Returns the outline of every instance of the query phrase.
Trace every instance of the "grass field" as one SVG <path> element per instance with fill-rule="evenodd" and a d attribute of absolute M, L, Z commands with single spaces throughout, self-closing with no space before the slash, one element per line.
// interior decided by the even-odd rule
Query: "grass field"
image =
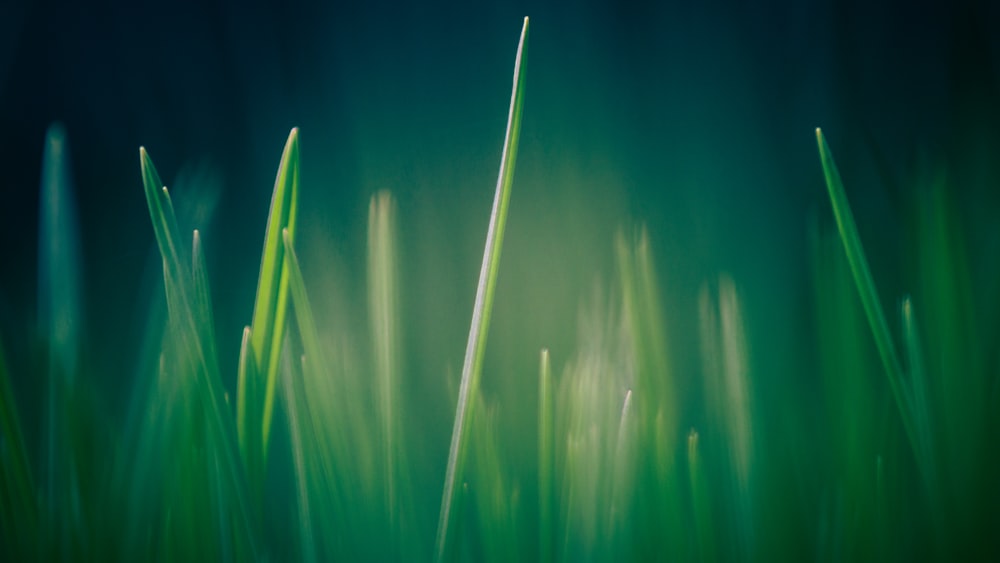
<path fill-rule="evenodd" d="M 576 318 L 565 319 L 565 331 L 576 335 L 575 347 L 556 356 L 546 348 L 527 350 L 538 358 L 536 371 L 503 374 L 484 369 L 492 311 L 505 306 L 496 291 L 510 200 L 517 197 L 516 164 L 529 60 L 526 18 L 515 58 L 511 99 L 492 212 L 483 218 L 485 247 L 460 371 L 443 365 L 435 376 L 455 417 L 450 434 L 430 434 L 420 427 L 423 405 L 413 398 L 403 340 L 413 321 L 401 314 L 407 281 L 400 274 L 399 216 L 407 213 L 386 190 L 375 194 L 368 209 L 366 263 L 353 266 L 367 297 L 363 318 L 332 318 L 317 303 L 298 245 L 300 192 L 316 188 L 300 182 L 300 132 L 292 128 L 281 154 L 266 226 L 251 323 L 244 329 L 236 376 L 221 371 L 210 284 L 226 284 L 228 273 L 210 273 L 200 232 L 181 230 L 172 197 L 145 148 L 139 162 L 150 220 L 162 263 L 162 285 L 136 341 L 143 354 L 134 374 L 136 392 L 123 421 L 105 415 L 81 352 L 79 262 L 66 133 L 57 125 L 50 128 L 43 158 L 38 287 L 39 352 L 29 373 L 9 371 L 0 345 L 0 550 L 4 560 L 602 561 L 977 560 L 1000 555 L 1000 440 L 1000 326 L 984 295 L 998 286 L 974 266 L 984 253 L 969 241 L 945 171 L 917 179 L 902 224 L 902 284 L 889 284 L 874 274 L 842 180 L 826 137 L 818 128 L 816 173 L 828 189 L 828 204 L 807 224 L 812 324 L 796 341 L 813 355 L 789 350 L 788 368 L 774 375 L 757 372 L 752 326 L 741 281 L 723 271 L 703 282 L 693 318 L 667 317 L 662 292 L 672 264 L 654 264 L 647 228 L 627 225 L 607 244 L 615 265 Z M 520 378 L 526 391 L 519 405 L 500 403 L 480 382 L 500 376 Z M 696 334 L 698 367 L 693 374 L 676 362 L 675 334 Z M 11 381 L 32 378 L 43 381 L 44 406 L 18 404 Z M 510 432 L 509 413 L 531 413 L 535 435 Z M 446 459 L 428 461 L 427 440 L 449 445 Z M 42 412 L 41 436 L 26 436 L 26 415 Z M 511 450 L 538 452 L 527 465 L 514 460 Z M 765 393 L 759 383 L 764 377 L 787 384 Z"/>

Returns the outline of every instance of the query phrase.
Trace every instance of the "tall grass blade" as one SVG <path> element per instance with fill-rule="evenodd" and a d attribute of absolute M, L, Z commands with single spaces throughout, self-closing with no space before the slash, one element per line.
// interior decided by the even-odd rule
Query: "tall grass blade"
<path fill-rule="evenodd" d="M 285 246 L 282 242 L 283 230 L 288 229 L 290 239 L 294 239 L 298 200 L 299 178 L 299 153 L 298 128 L 292 128 L 284 148 L 276 177 L 266 229 L 251 330 L 251 346 L 254 353 L 254 364 L 260 372 L 253 377 L 263 377 L 264 383 L 263 405 L 259 406 L 259 397 L 240 398 L 239 402 L 248 405 L 243 415 L 249 418 L 241 425 L 249 432 L 261 431 L 261 459 L 253 461 L 263 466 L 266 462 L 271 426 L 276 381 L 279 364 L 279 358 L 286 327 L 285 321 L 288 298 L 288 278 L 283 257 Z"/>
<path fill-rule="evenodd" d="M 73 501 L 79 494 L 76 472 L 78 465 L 70 436 L 73 421 L 68 419 L 66 409 L 72 396 L 77 372 L 80 313 L 79 288 L 78 239 L 75 204 L 70 172 L 68 140 L 61 125 L 55 123 L 47 130 L 41 178 L 38 259 L 38 314 L 41 339 L 47 350 L 47 400 L 45 430 L 45 489 L 47 528 L 53 535 L 49 541 L 59 556 L 66 556 L 70 547 L 71 528 L 80 526 L 79 511 L 71 511 Z"/>
<path fill-rule="evenodd" d="M 553 507 L 554 503 L 554 443 L 555 439 L 554 420 L 554 396 L 549 353 L 548 349 L 543 349 L 540 354 L 538 439 L 539 523 L 539 560 L 543 562 L 554 561 L 555 544 Z"/>
<path fill-rule="evenodd" d="M 394 390 L 398 388 L 398 367 L 399 355 L 397 318 L 398 318 L 396 277 L 395 220 L 395 204 L 389 192 L 380 192 L 372 197 L 369 208 L 368 227 L 368 261 L 369 315 L 371 327 L 375 374 L 376 400 L 376 410 L 379 420 L 382 455 L 382 485 L 386 514 L 388 515 L 391 534 L 396 535 L 397 501 L 396 484 L 399 477 L 397 468 L 400 461 L 400 455 L 398 439 L 400 414 L 398 400 L 394 395 Z"/>
<path fill-rule="evenodd" d="M 473 312 L 472 322 L 466 350 L 446 472 L 435 544 L 435 561 L 440 562 L 444 560 L 447 546 L 451 510 L 455 495 L 455 481 L 461 478 L 465 444 L 464 439 L 468 429 L 468 420 L 471 408 L 470 397 L 475 397 L 484 354 L 494 291 L 497 277 L 507 212 L 517 153 L 523 107 L 524 83 L 521 69 L 528 30 L 529 19 L 525 16 L 515 61 L 511 101 L 499 174 Z"/>
<path fill-rule="evenodd" d="M 817 128 L 816 133 L 820 156 L 827 187 L 838 229 L 864 310 L 874 337 L 877 349 L 888 379 L 893 397 L 899 411 L 909 442 L 916 453 L 918 447 L 912 421 L 912 414 L 907 404 L 902 385 L 902 371 L 901 363 L 882 308 L 839 173 L 830 150 L 820 128 Z"/>

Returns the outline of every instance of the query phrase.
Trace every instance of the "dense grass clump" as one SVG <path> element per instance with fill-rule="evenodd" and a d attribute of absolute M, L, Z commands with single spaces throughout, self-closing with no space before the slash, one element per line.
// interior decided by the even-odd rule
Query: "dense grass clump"
<path fill-rule="evenodd" d="M 299 130 L 291 129 L 278 164 L 250 324 L 243 329 L 237 372 L 230 377 L 220 367 L 209 273 L 200 232 L 181 231 L 173 201 L 147 151 L 141 147 L 139 168 L 162 268 L 162 290 L 151 307 L 135 377 L 137 390 L 123 426 L 109 424 L 91 393 L 80 348 L 78 270 L 66 133 L 56 125 L 49 132 L 44 154 L 39 259 L 40 353 L 31 374 L 10 374 L 0 345 L 0 549 L 3 560 L 66 560 L 541 561 L 962 559 L 1000 554 L 996 444 L 1000 409 L 996 319 L 982 318 L 974 297 L 983 284 L 974 278 L 944 174 L 917 190 L 905 239 L 908 248 L 907 291 L 888 300 L 871 266 L 829 146 L 818 129 L 819 166 L 827 185 L 835 229 L 818 219 L 809 231 L 815 330 L 802 337 L 817 355 L 805 374 L 791 367 L 771 378 L 788 381 L 787 391 L 763 394 L 744 291 L 738 279 L 723 271 L 702 283 L 694 318 L 668 318 L 661 293 L 671 265 L 654 265 L 650 233 L 642 227 L 622 229 L 613 242 L 614 272 L 565 330 L 577 333 L 576 347 L 558 354 L 536 349 L 538 370 L 517 374 L 531 391 L 515 411 L 536 414 L 536 435 L 513 435 L 503 421 L 506 408 L 482 387 L 487 343 L 513 182 L 525 96 L 526 17 L 517 51 L 504 145 L 461 372 L 451 379 L 455 412 L 451 433 L 431 437 L 449 446 L 447 458 L 428 463 L 408 397 L 398 216 L 406 213 L 388 191 L 373 194 L 368 209 L 365 279 L 367 319 L 334 319 L 366 344 L 326 334 L 297 250 L 300 183 Z M 24 414 L 11 391 L 14 377 L 43 377 L 46 391 L 39 452 L 26 446 Z M 679 367 L 671 334 L 696 333 L 698 368 L 692 374 Z M 526 441 L 537 454 L 527 472 L 511 462 L 507 452 Z"/>

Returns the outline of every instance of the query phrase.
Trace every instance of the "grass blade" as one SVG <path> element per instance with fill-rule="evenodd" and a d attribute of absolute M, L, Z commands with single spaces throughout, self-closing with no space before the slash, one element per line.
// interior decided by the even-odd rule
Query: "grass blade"
<path fill-rule="evenodd" d="M 447 545 L 451 509 L 455 493 L 455 482 L 461 475 L 464 453 L 463 437 L 467 434 L 471 406 L 470 397 L 475 397 L 484 354 L 494 291 L 497 277 L 507 212 L 517 153 L 523 105 L 524 84 L 521 71 L 529 20 L 525 16 L 515 61 L 511 101 L 499 174 L 473 312 L 472 322 L 466 350 L 452 435 L 435 544 L 435 561 L 443 561 Z"/>
<path fill-rule="evenodd" d="M 554 528 L 553 515 L 554 493 L 553 489 L 554 457 L 554 398 L 549 353 L 548 349 L 542 349 L 540 357 L 538 441 L 539 493 L 539 528 L 540 562 L 554 561 Z"/>
<path fill-rule="evenodd" d="M 271 427 L 276 379 L 279 366 L 279 358 L 285 332 L 288 292 L 288 279 L 283 256 L 285 246 L 282 242 L 283 231 L 287 228 L 290 238 L 294 239 L 299 181 L 299 155 L 298 128 L 292 128 L 284 148 L 276 177 L 266 229 L 251 330 L 251 345 L 254 355 L 255 364 L 260 372 L 253 377 L 264 377 L 264 392 L 262 409 L 259 422 L 261 433 L 261 465 L 266 461 Z M 240 402 L 250 406 L 243 412 L 244 416 L 252 417 L 251 410 L 258 408 L 258 402 L 240 398 Z M 257 420 L 245 420 L 241 426 L 251 432 L 258 424 Z"/>
<path fill-rule="evenodd" d="M 821 129 L 817 128 L 816 133 L 820 156 L 827 187 L 838 229 L 864 310 L 874 337 L 877 349 L 884 368 L 909 441 L 915 452 L 919 456 L 918 446 L 913 428 L 912 417 L 902 387 L 902 367 L 876 289 L 840 176 L 831 152 L 823 135 Z"/>
<path fill-rule="evenodd" d="M 711 504 L 709 498 L 705 472 L 700 459 L 698 442 L 699 438 L 698 432 L 692 429 L 688 436 L 688 463 L 689 483 L 693 513 L 698 560 L 705 562 L 716 561 L 715 542 L 711 518 Z"/>
<path fill-rule="evenodd" d="M 397 375 L 399 355 L 398 330 L 394 319 L 398 318 L 396 281 L 395 220 L 395 204 L 389 192 L 381 192 L 372 197 L 369 208 L 368 243 L 369 314 L 372 334 L 372 345 L 374 358 L 377 413 L 380 419 L 380 442 L 382 447 L 383 485 L 383 495 L 392 535 L 396 536 L 397 486 L 397 465 L 400 461 L 397 438 L 401 416 L 393 390 L 398 387 Z"/>

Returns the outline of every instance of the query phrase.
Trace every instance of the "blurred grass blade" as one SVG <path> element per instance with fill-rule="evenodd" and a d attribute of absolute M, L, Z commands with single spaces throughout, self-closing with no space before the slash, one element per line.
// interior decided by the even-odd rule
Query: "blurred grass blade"
<path fill-rule="evenodd" d="M 914 428 L 916 435 L 916 454 L 928 491 L 935 491 L 938 487 L 935 465 L 935 459 L 929 399 L 929 393 L 924 356 L 910 296 L 905 296 L 900 307 L 903 332 L 903 340 L 908 362 L 909 379 L 904 382 L 907 400 L 914 418 Z"/>
<path fill-rule="evenodd" d="M 902 367 L 875 286 L 839 173 L 830 150 L 820 128 L 816 128 L 816 133 L 820 156 L 827 187 L 838 229 L 864 310 L 874 337 L 877 349 L 888 378 L 891 390 L 911 445 L 917 454 L 918 447 L 912 421 L 912 415 L 905 398 L 902 386 Z"/>
<path fill-rule="evenodd" d="M 282 255 L 288 282 L 288 287 L 293 303 L 295 316 L 299 329 L 303 349 L 306 357 L 304 364 L 314 371 L 322 365 L 322 349 L 305 286 L 298 259 L 294 249 L 291 232 L 284 228 L 281 232 L 284 247 Z"/>
<path fill-rule="evenodd" d="M 75 465 L 73 459 L 63 459 L 71 454 L 65 436 L 68 421 L 64 413 L 65 398 L 71 395 L 77 369 L 79 313 L 79 257 L 75 202 L 70 176 L 68 146 L 65 132 L 60 124 L 54 124 L 47 130 L 41 177 L 38 258 L 38 320 L 41 331 L 40 337 L 47 351 L 47 398 L 45 432 L 45 487 L 43 493 L 47 501 L 47 515 L 58 524 L 64 523 L 56 517 L 70 500 L 66 484 L 70 482 L 68 471 Z"/>
<path fill-rule="evenodd" d="M 44 332 L 42 336 L 49 349 L 50 374 L 60 377 L 71 383 L 76 371 L 80 303 L 79 294 L 79 255 L 75 197 L 70 175 L 69 150 L 65 132 L 59 123 L 49 126 L 43 157 L 40 202 L 38 263 L 39 273 L 39 321 Z"/>
<path fill-rule="evenodd" d="M 261 430 L 261 465 L 266 463 L 271 426 L 277 371 L 279 367 L 279 358 L 286 327 L 285 321 L 288 297 L 288 281 L 283 255 L 285 246 L 282 242 L 282 233 L 287 228 L 290 239 L 294 239 L 299 181 L 299 155 L 298 128 L 292 128 L 284 148 L 276 177 L 267 224 L 251 330 L 251 345 L 254 355 L 254 364 L 260 372 L 252 376 L 264 378 L 264 392 L 262 409 L 258 402 L 250 402 L 240 397 L 239 402 L 249 405 L 243 414 L 251 419 L 242 421 L 242 427 L 247 431 Z"/>
<path fill-rule="evenodd" d="M 368 262 L 369 312 L 374 360 L 377 413 L 380 419 L 380 442 L 382 447 L 383 491 L 386 513 L 389 518 L 392 536 L 396 534 L 395 526 L 397 506 L 395 485 L 398 479 L 396 467 L 399 460 L 397 434 L 399 430 L 397 422 L 401 418 L 398 402 L 392 392 L 398 387 L 397 374 L 399 357 L 397 317 L 398 318 L 396 280 L 395 221 L 395 204 L 389 192 L 380 192 L 372 197 L 369 208 L 368 227 Z"/>
<path fill-rule="evenodd" d="M 539 526 L 540 562 L 554 561 L 554 528 L 553 515 L 554 493 L 553 489 L 554 457 L 554 396 L 549 355 L 548 349 L 542 349 L 540 356 L 538 437 Z"/>
<path fill-rule="evenodd" d="M 461 478 L 465 444 L 463 442 L 469 425 L 470 397 L 476 396 L 478 381 L 484 354 L 494 291 L 498 274 L 499 262 L 517 153 L 523 106 L 524 84 L 521 69 L 528 29 L 529 20 L 525 16 L 516 56 L 513 77 L 512 93 L 501 163 L 473 312 L 472 322 L 467 344 L 449 453 L 435 544 L 435 561 L 443 561 L 447 547 L 451 508 L 455 494 L 455 481 Z"/>
<path fill-rule="evenodd" d="M 715 542 L 711 518 L 711 505 L 708 495 L 705 473 L 701 463 L 699 452 L 699 433 L 692 428 L 688 436 L 688 464 L 689 482 L 693 514 L 698 560 L 705 562 L 715 561 Z"/>
<path fill-rule="evenodd" d="M 198 338 L 202 342 L 207 366 L 209 370 L 218 371 L 218 364 L 215 335 L 214 320 L 212 309 L 211 291 L 209 283 L 203 248 L 198 230 L 194 230 L 192 246 L 192 273 L 194 293 L 194 304 L 195 325 L 200 331 Z"/>
<path fill-rule="evenodd" d="M 306 413 L 301 412 L 299 407 L 300 395 L 295 391 L 293 379 L 299 374 L 293 374 L 292 370 L 286 370 L 283 379 L 283 393 L 288 422 L 289 438 L 291 442 L 292 458 L 296 481 L 299 510 L 299 525 L 302 561 L 311 562 L 316 561 L 316 548 L 313 534 L 308 475 L 305 459 L 305 448 L 302 424 L 307 418 Z"/>

